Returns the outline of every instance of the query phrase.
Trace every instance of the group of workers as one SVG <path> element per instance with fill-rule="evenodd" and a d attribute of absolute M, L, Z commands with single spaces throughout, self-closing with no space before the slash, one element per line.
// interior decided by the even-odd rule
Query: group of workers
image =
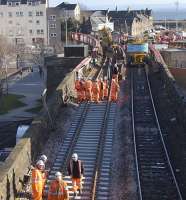
<path fill-rule="evenodd" d="M 47 162 L 47 157 L 43 154 L 36 163 L 35 167 L 32 170 L 32 199 L 35 200 L 42 200 L 45 195 L 45 186 L 48 175 L 48 173 L 46 169 L 45 171 L 45 166 Z M 68 173 L 72 180 L 72 191 L 74 192 L 74 196 L 77 196 L 78 191 L 80 195 L 82 191 L 82 179 L 84 175 L 84 168 L 83 163 L 82 161 L 78 159 L 78 156 L 75 152 L 72 156 L 72 158 L 69 163 L 67 169 L 68 169 Z M 69 189 L 67 183 L 63 180 L 63 176 L 61 172 L 57 171 L 55 174 L 55 179 L 50 182 L 50 184 L 47 197 L 48 200 L 69 200 Z"/>
<path fill-rule="evenodd" d="M 77 102 L 80 103 L 84 101 L 92 101 L 98 103 L 99 101 L 108 100 L 108 98 L 112 101 L 117 101 L 119 89 L 118 79 L 117 76 L 113 76 L 111 83 L 110 99 L 108 96 L 109 94 L 109 83 L 106 76 L 105 78 L 104 76 L 104 81 L 101 77 L 98 81 L 97 79 L 93 81 L 91 80 L 93 79 L 89 78 L 86 80 L 78 78 L 75 82 L 75 87 L 77 94 Z"/>

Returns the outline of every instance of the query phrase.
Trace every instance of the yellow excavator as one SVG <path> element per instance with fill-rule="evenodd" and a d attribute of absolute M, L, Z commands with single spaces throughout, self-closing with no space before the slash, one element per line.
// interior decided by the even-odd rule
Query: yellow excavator
<path fill-rule="evenodd" d="M 103 54 L 105 55 L 109 52 L 112 52 L 112 46 L 113 40 L 112 42 L 112 37 L 110 29 L 109 29 L 105 27 L 99 31 L 99 39 L 100 39 L 103 50 Z"/>

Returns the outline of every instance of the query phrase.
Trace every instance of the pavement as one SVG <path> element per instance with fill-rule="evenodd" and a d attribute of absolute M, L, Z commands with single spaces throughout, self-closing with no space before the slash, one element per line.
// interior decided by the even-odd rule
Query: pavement
<path fill-rule="evenodd" d="M 31 118 L 32 118 L 37 115 L 36 114 L 29 112 L 25 111 L 27 110 L 36 107 L 39 99 L 41 99 L 41 95 L 45 87 L 45 82 L 42 76 L 40 76 L 38 68 L 35 65 L 33 68 L 33 73 L 28 70 L 23 71 L 22 77 L 20 74 L 17 74 L 8 78 L 8 93 L 13 94 L 20 95 L 24 95 L 25 97 L 20 99 L 22 102 L 26 104 L 24 107 L 17 108 L 10 111 L 6 114 L 2 115 L 0 115 L 0 122 L 9 121 L 21 120 Z M 6 82 L 3 87 L 6 88 Z"/>

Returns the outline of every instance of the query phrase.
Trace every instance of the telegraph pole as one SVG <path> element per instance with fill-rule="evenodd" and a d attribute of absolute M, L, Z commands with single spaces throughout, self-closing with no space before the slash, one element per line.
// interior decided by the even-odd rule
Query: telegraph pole
<path fill-rule="evenodd" d="M 179 5 L 179 1 L 177 1 L 175 2 L 176 8 L 176 31 L 178 31 L 178 13 Z"/>

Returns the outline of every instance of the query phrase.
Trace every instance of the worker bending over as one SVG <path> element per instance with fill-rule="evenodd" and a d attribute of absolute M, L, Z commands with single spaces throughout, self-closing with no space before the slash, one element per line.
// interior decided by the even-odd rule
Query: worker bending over
<path fill-rule="evenodd" d="M 102 101 L 104 96 L 103 89 L 104 91 L 103 84 L 103 78 L 100 78 L 98 84 L 99 82 L 99 100 Z"/>
<path fill-rule="evenodd" d="M 99 85 L 97 80 L 95 80 L 92 85 L 92 100 L 97 103 L 99 102 L 99 95 L 100 91 L 99 93 L 100 90 Z"/>
<path fill-rule="evenodd" d="M 56 172 L 55 175 L 55 180 L 52 181 L 49 188 L 48 196 L 48 200 L 69 200 L 69 196 L 68 191 L 67 183 L 63 181 L 62 174 L 61 172 Z"/>
<path fill-rule="evenodd" d="M 106 99 L 104 100 L 108 99 L 108 82 L 107 77 L 104 77 L 103 86 L 103 99 Z"/>
<path fill-rule="evenodd" d="M 33 200 L 42 200 L 42 198 L 45 182 L 46 181 L 43 175 L 43 171 L 45 170 L 45 165 L 43 161 L 42 160 L 38 160 L 40 161 L 37 161 L 35 168 L 32 169 L 32 194 Z"/>
<path fill-rule="evenodd" d="M 111 101 L 115 101 L 113 102 L 117 101 L 119 89 L 119 85 L 116 80 L 117 79 L 112 79 L 111 86 L 111 90 L 110 97 Z"/>
<path fill-rule="evenodd" d="M 75 88 L 77 92 L 77 103 L 80 103 L 84 101 L 85 99 L 85 83 L 82 77 L 81 79 L 78 78 L 75 82 Z"/>
<path fill-rule="evenodd" d="M 82 192 L 82 180 L 84 173 L 84 167 L 82 161 L 78 159 L 78 156 L 75 152 L 72 156 L 72 158 L 69 163 L 68 168 L 69 177 L 70 175 L 72 179 L 72 184 L 73 188 L 74 196 L 77 196 L 77 192 L 78 190 L 80 195 Z"/>
<path fill-rule="evenodd" d="M 85 81 L 85 90 L 86 100 L 88 101 L 92 101 L 92 82 L 90 77 L 89 79 Z"/>

